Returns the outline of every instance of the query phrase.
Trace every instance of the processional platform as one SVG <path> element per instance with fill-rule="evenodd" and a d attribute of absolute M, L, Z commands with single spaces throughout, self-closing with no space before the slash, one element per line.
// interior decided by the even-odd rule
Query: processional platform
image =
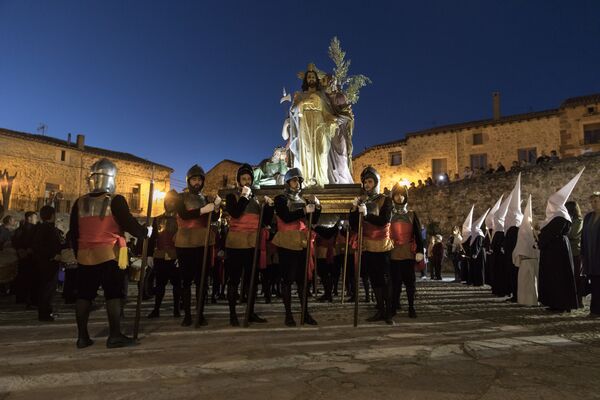
<path fill-rule="evenodd" d="M 310 187 L 302 190 L 302 196 L 306 197 L 311 194 L 316 196 L 320 201 L 322 209 L 322 213 L 329 214 L 336 214 L 340 215 L 347 214 L 351 208 L 353 200 L 363 192 L 360 184 L 327 184 L 323 187 Z M 268 196 L 271 198 L 283 193 L 284 185 L 262 185 L 261 187 L 253 190 L 254 194 L 260 196 Z M 227 194 L 234 193 L 238 189 L 221 189 L 218 196 L 225 198 Z"/>

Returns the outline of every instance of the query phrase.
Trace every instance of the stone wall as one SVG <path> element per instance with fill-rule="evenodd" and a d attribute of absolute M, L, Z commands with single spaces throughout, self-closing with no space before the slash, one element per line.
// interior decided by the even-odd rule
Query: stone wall
<path fill-rule="evenodd" d="M 86 179 L 91 165 L 103 156 L 80 150 L 74 147 L 61 146 L 0 134 L 0 170 L 7 169 L 10 175 L 17 174 L 13 187 L 9 208 L 16 211 L 37 210 L 46 195 L 46 184 L 52 184 L 58 187 L 64 198 L 59 207 L 66 211 L 80 195 L 87 193 L 88 188 Z M 123 194 L 131 205 L 133 197 L 139 198 L 139 206 L 131 209 L 134 215 L 145 215 L 147 206 L 152 168 L 151 163 L 139 163 L 113 157 L 107 157 L 116 164 L 118 171 L 116 193 Z M 165 192 L 169 190 L 171 169 L 155 166 L 154 170 L 155 188 L 155 200 L 153 206 L 153 216 L 164 211 L 162 200 Z M 140 192 L 139 196 L 131 195 L 135 187 L 139 187 Z M 64 151 L 64 161 L 60 160 Z"/>
<path fill-rule="evenodd" d="M 539 156 L 543 150 L 548 154 L 553 150 L 558 150 L 560 146 L 559 117 L 551 114 L 524 120 L 470 127 L 427 134 L 409 135 L 405 140 L 390 144 L 377 146 L 367 150 L 354 158 L 354 177 L 357 182 L 364 167 L 372 164 L 382 175 L 382 188 L 386 187 L 390 188 L 397 182 L 405 179 L 416 183 L 419 179 L 423 180 L 432 175 L 432 159 L 444 159 L 448 175 L 452 178 L 456 172 L 462 175 L 464 168 L 471 165 L 471 155 L 487 154 L 487 163 L 495 166 L 500 161 L 508 170 L 512 162 L 518 159 L 518 149 L 535 148 Z M 402 153 L 402 165 L 391 166 L 391 155 L 398 152 Z M 473 145 L 474 134 L 482 134 L 483 144 Z"/>
<path fill-rule="evenodd" d="M 584 127 L 591 124 L 600 125 L 600 103 L 596 102 L 591 102 L 578 105 L 569 105 L 562 107 L 560 117 L 560 129 L 561 145 L 560 150 L 563 155 L 577 156 L 581 154 L 585 151 L 600 151 L 600 143 L 588 145 L 584 144 Z"/>
<path fill-rule="evenodd" d="M 215 196 L 219 189 L 223 189 L 229 187 L 235 187 L 237 171 L 242 164 L 231 160 L 223 160 L 214 166 L 211 170 L 206 173 L 206 177 L 204 189 L 204 193 L 207 195 Z"/>
<path fill-rule="evenodd" d="M 423 224 L 438 223 L 443 234 L 448 235 L 451 231 L 453 225 L 461 226 L 467 215 L 472 204 L 475 204 L 474 219 L 477 218 L 495 203 L 501 194 L 508 195 L 514 186 L 517 178 L 517 172 L 508 172 L 481 176 L 476 178 L 454 182 L 444 186 L 433 186 L 410 190 L 409 197 L 410 208 L 417 212 Z M 534 223 L 541 223 L 545 218 L 545 210 L 548 197 L 563 186 L 585 166 L 586 169 L 572 194 L 570 199 L 578 202 L 583 212 L 589 212 L 591 208 L 589 197 L 592 191 L 600 191 L 600 153 L 595 153 L 563 160 L 559 162 L 525 168 L 521 172 L 523 209 L 530 193 L 532 194 L 534 218 Z"/>

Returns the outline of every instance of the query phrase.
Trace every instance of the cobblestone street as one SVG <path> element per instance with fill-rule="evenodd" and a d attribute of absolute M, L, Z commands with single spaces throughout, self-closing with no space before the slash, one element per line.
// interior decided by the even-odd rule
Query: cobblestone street
<path fill-rule="evenodd" d="M 171 317 L 170 297 L 166 300 L 159 320 L 142 320 L 141 343 L 133 348 L 109 350 L 105 347 L 107 325 L 104 310 L 94 311 L 90 321 L 90 331 L 97 341 L 91 348 L 76 350 L 74 311 L 70 306 L 59 305 L 59 318 L 52 324 L 37 323 L 35 312 L 4 304 L 0 316 L 0 399 L 69 398 L 127 399 L 131 398 L 288 399 L 342 399 L 359 398 L 382 399 L 569 399 L 598 398 L 600 391 L 600 330 L 600 320 L 588 319 L 586 309 L 570 314 L 551 314 L 540 308 L 522 307 L 491 296 L 487 288 L 475 288 L 448 282 L 418 282 L 417 320 L 408 319 L 405 307 L 395 319 L 395 326 L 361 323 L 357 329 L 352 327 L 352 305 L 310 303 L 319 327 L 289 328 L 283 327 L 283 305 L 278 301 L 266 306 L 260 298 L 256 310 L 270 322 L 249 328 L 229 328 L 227 307 L 224 301 L 207 307 L 208 327 L 197 329 L 179 327 L 179 320 Z M 130 302 L 126 309 L 125 332 L 131 332 L 135 303 Z M 360 320 L 364 320 L 372 311 L 372 304 L 361 303 Z M 152 309 L 149 301 L 144 303 L 144 316 Z"/>

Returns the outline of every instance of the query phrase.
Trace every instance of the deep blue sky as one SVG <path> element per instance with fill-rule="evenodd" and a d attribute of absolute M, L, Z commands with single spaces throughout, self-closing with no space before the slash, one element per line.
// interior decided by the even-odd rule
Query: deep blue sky
<path fill-rule="evenodd" d="M 0 127 L 35 133 L 40 121 L 48 125 L 47 135 L 65 138 L 68 132 L 85 134 L 87 144 L 129 152 L 175 168 L 174 178 L 181 180 L 190 164 L 198 163 L 208 169 L 224 158 L 254 163 L 271 154 L 273 147 L 281 143 L 280 132 L 287 108 L 279 104 L 282 87 L 296 91 L 300 84 L 295 74 L 312 61 L 325 71 L 333 68 L 326 51 L 331 38 L 337 35 L 352 61 L 351 73 L 365 73 L 374 83 L 363 90 L 356 106 L 355 154 L 370 145 L 401 138 L 406 132 L 491 116 L 491 91 L 500 90 L 503 115 L 557 107 L 567 97 L 600 92 L 600 1 L 377 1 L 124 1 L 0 0 Z"/>

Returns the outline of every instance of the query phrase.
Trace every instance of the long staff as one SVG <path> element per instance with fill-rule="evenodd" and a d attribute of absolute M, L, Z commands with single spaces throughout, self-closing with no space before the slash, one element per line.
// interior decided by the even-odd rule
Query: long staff
<path fill-rule="evenodd" d="M 306 256 L 305 269 L 303 289 L 303 293 L 301 301 L 301 317 L 300 324 L 304 326 L 305 315 L 307 307 L 307 302 L 308 280 L 309 270 L 311 255 L 311 243 L 312 219 L 313 213 L 310 213 L 308 219 L 307 241 Z"/>
<path fill-rule="evenodd" d="M 355 272 L 355 297 L 354 318 L 354 322 L 353 326 L 356 327 L 358 326 L 358 320 L 359 298 L 359 283 L 361 271 L 362 257 L 363 233 L 363 219 L 364 217 L 362 213 L 359 213 L 358 236 L 358 251 L 355 253 L 358 258 L 357 266 Z"/>
<path fill-rule="evenodd" d="M 247 297 L 247 302 L 243 324 L 244 327 L 248 327 L 249 323 L 250 313 L 253 308 L 255 300 L 255 292 L 254 288 L 255 284 L 255 279 L 258 261 L 258 256 L 260 251 L 260 247 L 262 228 L 262 223 L 264 211 L 264 202 L 260 208 L 259 218 L 257 230 L 256 235 L 255 246 L 253 255 L 252 268 L 249 287 Z"/>
<path fill-rule="evenodd" d="M 208 247 L 210 235 L 211 234 L 212 212 L 209 212 L 207 224 L 207 233 L 205 238 L 203 255 L 200 282 L 200 286 L 196 288 L 196 320 L 195 327 L 197 328 L 203 324 L 201 320 L 203 313 L 205 292 L 205 288 L 207 267 L 208 254 L 209 250 Z"/>
<path fill-rule="evenodd" d="M 341 303 L 344 304 L 345 299 L 344 292 L 346 285 L 346 278 L 348 259 L 349 244 L 350 230 L 349 225 L 346 230 L 346 237 L 345 248 L 344 259 L 342 283 L 342 290 Z"/>
<path fill-rule="evenodd" d="M 146 236 L 143 241 L 140 280 L 138 284 L 138 292 L 135 318 L 134 322 L 133 337 L 134 341 L 138 339 L 138 335 L 141 315 L 141 305 L 144 291 L 145 275 L 145 271 L 147 266 L 148 256 L 148 250 L 149 238 Z M 150 183 L 150 185 L 146 219 L 146 226 L 150 226 L 153 200 L 154 184 L 153 176 Z"/>

